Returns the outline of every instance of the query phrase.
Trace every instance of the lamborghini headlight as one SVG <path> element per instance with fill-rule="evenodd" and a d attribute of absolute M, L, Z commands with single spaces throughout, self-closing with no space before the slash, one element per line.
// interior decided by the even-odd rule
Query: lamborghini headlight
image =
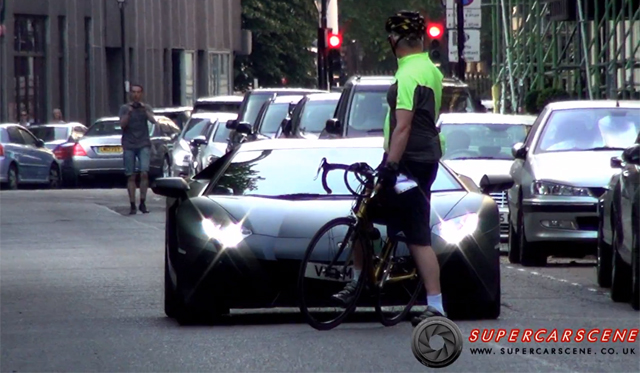
<path fill-rule="evenodd" d="M 433 233 L 443 238 L 447 243 L 454 244 L 459 244 L 464 238 L 473 234 L 477 229 L 479 221 L 478 213 L 470 213 L 458 217 L 447 220 L 445 220 L 434 226 Z"/>
<path fill-rule="evenodd" d="M 246 238 L 252 234 L 252 232 L 242 226 L 242 223 L 231 223 L 224 225 L 224 226 L 216 223 L 209 219 L 202 219 L 202 228 L 206 236 L 210 239 L 216 240 L 224 248 L 231 248 L 235 247 L 239 244 Z"/>
<path fill-rule="evenodd" d="M 590 192 L 587 188 L 583 188 L 560 184 L 544 181 L 535 181 L 532 185 L 532 191 L 534 195 L 542 196 L 543 195 L 566 196 L 591 196 Z"/>

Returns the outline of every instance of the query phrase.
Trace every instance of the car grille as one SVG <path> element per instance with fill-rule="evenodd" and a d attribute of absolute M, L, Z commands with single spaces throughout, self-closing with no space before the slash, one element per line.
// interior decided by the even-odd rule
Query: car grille
<path fill-rule="evenodd" d="M 498 206 L 499 207 L 506 207 L 507 205 L 508 199 L 506 190 L 502 192 L 496 193 L 490 193 L 490 195 L 494 200 Z"/>

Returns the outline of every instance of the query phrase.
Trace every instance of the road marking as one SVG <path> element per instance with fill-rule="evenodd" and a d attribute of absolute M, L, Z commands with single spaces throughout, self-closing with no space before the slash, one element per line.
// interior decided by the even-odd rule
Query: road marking
<path fill-rule="evenodd" d="M 554 277 L 554 276 L 543 274 L 539 272 L 535 271 L 529 271 L 523 268 L 519 268 L 509 265 L 504 265 L 508 269 L 514 269 L 520 272 L 523 272 L 531 275 L 538 276 L 549 279 L 555 281 L 569 284 L 573 286 L 584 288 L 591 292 L 606 296 L 610 296 L 610 292 L 605 289 L 598 289 L 590 287 L 585 287 L 587 286 L 576 282 L 571 282 L 568 280 Z"/>
<path fill-rule="evenodd" d="M 106 206 L 98 204 L 93 205 L 98 206 L 122 218 L 128 218 L 136 223 L 145 227 L 149 228 L 149 227 L 160 231 L 164 231 L 164 229 L 159 228 L 155 226 L 139 221 L 131 216 L 125 216 L 113 210 Z"/>

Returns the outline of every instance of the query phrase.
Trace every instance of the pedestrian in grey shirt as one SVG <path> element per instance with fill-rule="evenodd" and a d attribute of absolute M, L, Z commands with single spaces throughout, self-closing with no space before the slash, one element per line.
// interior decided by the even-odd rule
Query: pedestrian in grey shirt
<path fill-rule="evenodd" d="M 122 139 L 123 155 L 125 174 L 128 178 L 128 183 L 127 187 L 130 201 L 130 215 L 136 214 L 136 173 L 140 172 L 140 203 L 138 207 L 141 212 L 145 213 L 149 212 L 145 203 L 148 186 L 148 176 L 151 152 L 151 143 L 149 133 L 149 128 L 147 121 L 157 123 L 154 117 L 153 109 L 149 105 L 142 103 L 143 91 L 143 86 L 134 83 L 131 87 L 131 101 L 120 108 L 119 116 L 122 128 Z"/>

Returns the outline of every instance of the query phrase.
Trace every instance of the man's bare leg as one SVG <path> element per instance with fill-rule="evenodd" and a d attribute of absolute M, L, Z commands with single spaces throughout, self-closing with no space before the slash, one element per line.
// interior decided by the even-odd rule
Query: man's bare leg
<path fill-rule="evenodd" d="M 131 205 L 130 214 L 136 214 L 136 202 L 135 204 L 136 196 L 136 175 L 135 173 L 129 176 L 128 177 L 127 183 L 127 187 L 130 203 Z"/>
<path fill-rule="evenodd" d="M 441 293 L 440 280 L 440 266 L 436 255 L 431 246 L 427 246 L 409 245 L 413 257 L 420 275 L 423 281 L 427 296 L 433 295 L 437 295 Z"/>
<path fill-rule="evenodd" d="M 149 181 L 148 180 L 148 173 L 146 172 L 141 172 L 140 177 L 140 211 L 144 213 L 148 213 L 149 211 L 147 209 L 145 201 L 146 201 L 146 197 L 148 188 Z"/>

